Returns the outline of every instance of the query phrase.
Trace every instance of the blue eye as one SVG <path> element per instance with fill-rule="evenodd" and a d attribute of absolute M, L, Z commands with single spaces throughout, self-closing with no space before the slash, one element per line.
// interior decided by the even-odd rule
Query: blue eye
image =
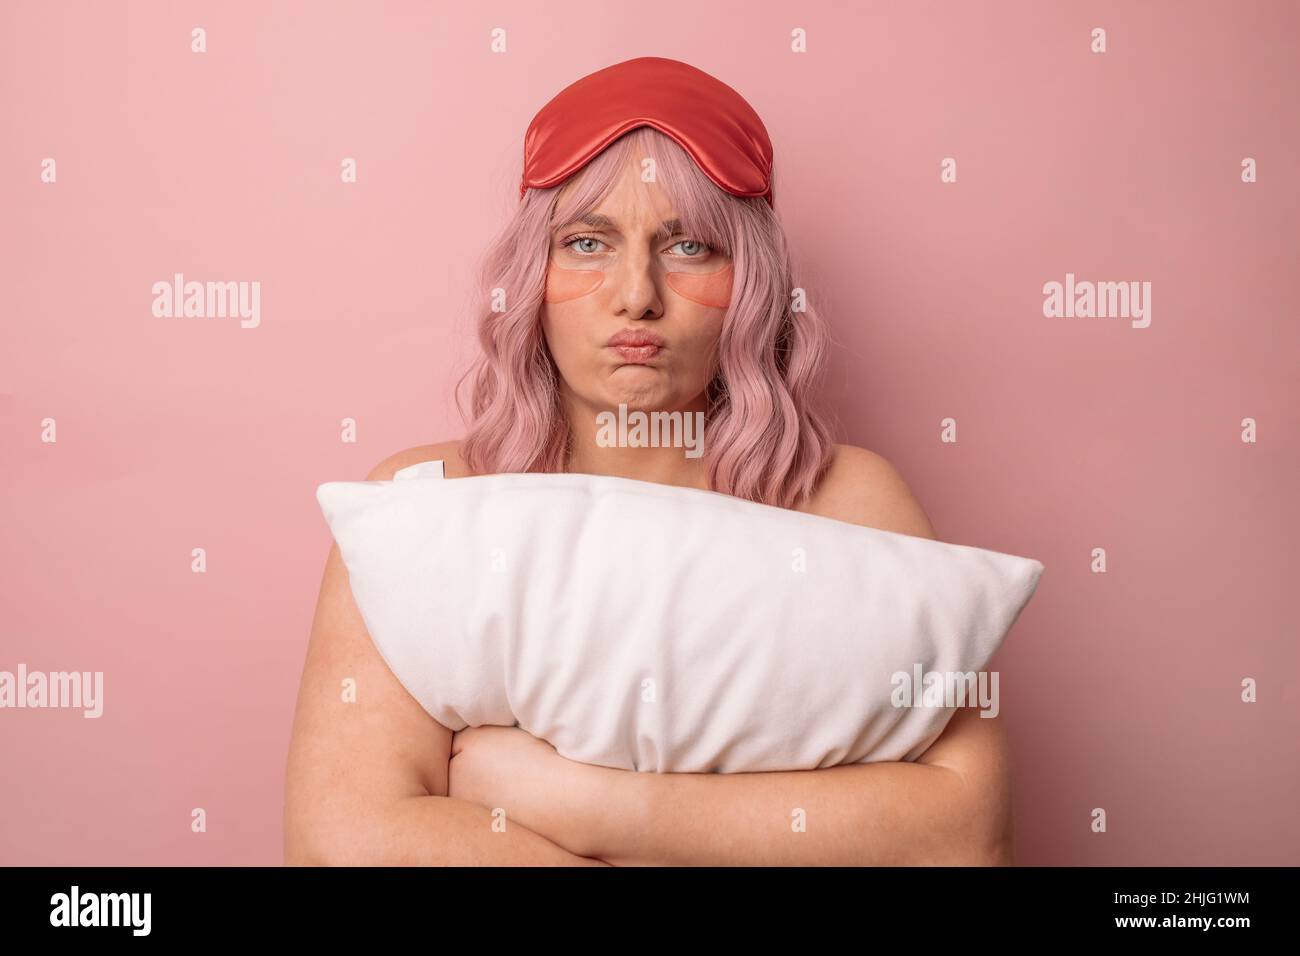
<path fill-rule="evenodd" d="M 590 235 L 577 235 L 567 239 L 560 243 L 561 248 L 573 249 L 581 255 L 593 255 L 599 251 L 598 247 L 605 245 L 602 240 Z M 694 240 L 681 240 L 671 246 L 669 250 L 684 247 L 679 255 L 690 258 L 701 258 L 713 250 L 707 244 Z"/>
<path fill-rule="evenodd" d="M 580 235 L 569 238 L 560 244 L 562 248 L 576 247 L 578 243 L 594 243 L 599 245 L 603 245 L 602 241 L 592 236 L 584 236 Z M 583 246 L 578 251 L 585 254 L 590 254 L 596 252 L 596 249 Z"/>

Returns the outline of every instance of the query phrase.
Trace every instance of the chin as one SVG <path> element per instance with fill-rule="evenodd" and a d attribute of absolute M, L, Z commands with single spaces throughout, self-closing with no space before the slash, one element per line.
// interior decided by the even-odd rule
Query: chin
<path fill-rule="evenodd" d="M 615 409 L 621 404 L 626 405 L 629 411 L 639 410 L 648 411 L 663 410 L 671 406 L 674 398 L 658 389 L 643 389 L 630 388 L 626 389 L 612 389 L 602 396 L 602 402 L 606 408 Z"/>

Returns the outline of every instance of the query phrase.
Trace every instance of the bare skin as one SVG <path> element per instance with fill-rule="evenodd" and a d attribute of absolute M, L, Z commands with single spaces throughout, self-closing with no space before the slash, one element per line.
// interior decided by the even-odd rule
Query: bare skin
<path fill-rule="evenodd" d="M 1010 764 L 1001 717 L 983 718 L 972 708 L 960 708 L 936 742 L 916 762 L 884 762 L 780 773 L 726 774 L 649 774 L 595 767 L 568 760 L 520 728 L 474 727 L 455 734 L 429 716 L 399 683 L 377 652 L 357 611 L 336 545 L 330 547 L 296 708 L 286 779 L 285 860 L 287 864 L 610 865 L 1006 865 L 1012 860 Z M 600 269 L 603 281 L 566 284 L 542 310 L 543 331 L 562 376 L 562 398 L 575 443 L 570 469 L 706 489 L 702 460 L 685 458 L 679 448 L 601 448 L 591 424 L 598 410 L 626 402 L 630 408 L 701 410 L 722 313 L 713 294 L 690 297 L 695 279 L 668 281 L 671 274 L 709 275 L 727 262 L 702 252 L 683 235 L 664 236 L 656 230 L 673 213 L 656 187 L 628 176 L 598 209 L 616 228 L 557 227 L 551 261 L 573 271 Z M 881 456 L 861 448 L 838 444 L 833 464 L 812 497 L 795 510 L 909 535 L 936 538 L 930 522 L 896 469 Z M 409 448 L 379 463 L 367 479 L 386 480 L 408 464 L 441 459 L 448 479 L 471 476 L 455 441 Z M 603 345 L 615 331 L 648 326 L 667 343 L 652 363 L 626 363 Z M 577 233 L 599 237 L 563 252 L 557 244 Z M 357 702 L 342 702 L 342 681 L 356 680 Z M 792 831 L 795 807 L 807 814 L 807 832 Z"/>

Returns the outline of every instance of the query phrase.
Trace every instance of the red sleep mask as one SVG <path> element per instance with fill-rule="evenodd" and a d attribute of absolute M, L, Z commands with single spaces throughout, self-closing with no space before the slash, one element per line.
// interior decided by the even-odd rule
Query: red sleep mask
<path fill-rule="evenodd" d="M 610 66 L 577 80 L 550 100 L 532 119 L 525 136 L 521 199 L 527 188 L 545 189 L 559 185 L 624 133 L 641 126 L 651 126 L 677 141 L 706 175 L 723 190 L 741 197 L 763 197 L 772 204 L 772 145 L 761 118 L 739 93 L 709 74 L 680 61 L 657 57 L 641 57 Z"/>

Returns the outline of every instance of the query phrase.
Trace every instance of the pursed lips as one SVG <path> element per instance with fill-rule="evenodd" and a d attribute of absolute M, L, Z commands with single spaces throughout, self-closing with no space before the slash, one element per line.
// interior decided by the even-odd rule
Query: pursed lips
<path fill-rule="evenodd" d="M 660 335 L 644 330 L 624 330 L 611 337 L 608 346 L 622 358 L 626 364 L 646 364 L 656 356 L 664 345 L 664 341 Z"/>

